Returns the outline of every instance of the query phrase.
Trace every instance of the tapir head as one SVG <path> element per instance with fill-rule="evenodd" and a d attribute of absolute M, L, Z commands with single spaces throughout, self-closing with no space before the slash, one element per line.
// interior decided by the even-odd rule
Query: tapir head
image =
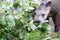
<path fill-rule="evenodd" d="M 51 0 L 42 0 L 40 7 L 35 10 L 34 16 L 33 19 L 34 17 L 34 22 L 42 22 L 42 21 L 46 20 L 47 17 L 50 11 L 51 7 Z"/>

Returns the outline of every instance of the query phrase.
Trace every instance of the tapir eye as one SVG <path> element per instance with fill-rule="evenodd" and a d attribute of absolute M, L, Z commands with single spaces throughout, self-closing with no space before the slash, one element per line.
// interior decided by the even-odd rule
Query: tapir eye
<path fill-rule="evenodd" d="M 46 7 L 51 6 L 51 1 L 49 1 L 46 5 Z"/>
<path fill-rule="evenodd" d="M 42 14 L 42 17 L 46 16 L 44 15 L 46 14 Z"/>

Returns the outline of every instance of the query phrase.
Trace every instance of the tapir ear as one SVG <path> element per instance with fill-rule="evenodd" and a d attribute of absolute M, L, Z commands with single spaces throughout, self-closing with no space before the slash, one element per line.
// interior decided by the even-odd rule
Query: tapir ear
<path fill-rule="evenodd" d="M 46 7 L 51 6 L 51 1 L 49 1 L 46 5 Z"/>

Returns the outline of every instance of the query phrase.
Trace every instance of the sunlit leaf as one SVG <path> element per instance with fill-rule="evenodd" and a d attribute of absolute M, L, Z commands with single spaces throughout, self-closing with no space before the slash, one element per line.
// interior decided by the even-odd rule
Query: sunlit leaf
<path fill-rule="evenodd" d="M 7 17 L 6 15 L 6 19 L 8 27 L 14 27 L 15 25 L 14 17 L 12 15 L 8 15 Z"/>

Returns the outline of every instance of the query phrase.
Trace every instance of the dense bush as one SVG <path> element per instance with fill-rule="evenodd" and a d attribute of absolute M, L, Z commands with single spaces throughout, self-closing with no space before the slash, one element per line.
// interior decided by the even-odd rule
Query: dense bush
<path fill-rule="evenodd" d="M 40 3 L 39 0 L 24 0 L 20 1 L 18 0 L 14 2 L 13 0 L 1 0 L 0 3 L 0 40 L 43 40 L 43 38 L 46 34 L 48 30 L 47 27 L 48 29 L 48 24 L 44 22 L 45 23 L 39 24 L 37 27 L 33 22 L 32 14 L 34 9 L 39 7 Z"/>

